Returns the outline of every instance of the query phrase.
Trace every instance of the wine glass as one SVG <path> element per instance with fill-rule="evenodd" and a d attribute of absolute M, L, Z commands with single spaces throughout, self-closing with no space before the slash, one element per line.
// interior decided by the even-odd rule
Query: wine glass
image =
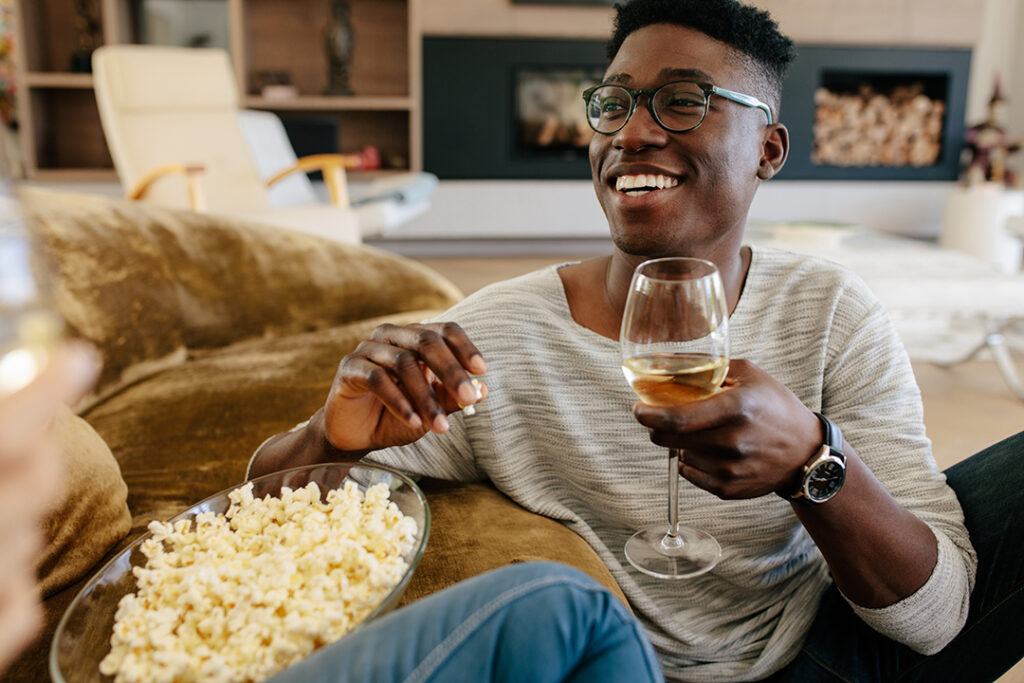
<path fill-rule="evenodd" d="M 64 322 L 49 304 L 49 264 L 44 263 L 21 212 L 18 197 L 6 174 L 5 158 L 0 148 L 0 251 L 0 397 L 13 392 L 30 383 L 45 366 L 50 354 L 60 340 Z"/>
<path fill-rule="evenodd" d="M 727 374 L 729 358 L 728 311 L 721 279 L 717 267 L 711 262 L 695 258 L 673 257 L 650 260 L 639 265 L 634 272 L 625 306 L 620 337 L 623 371 L 631 387 L 645 403 L 657 406 L 670 406 L 703 399 L 717 391 Z M 705 531 L 681 525 L 678 521 L 679 449 L 669 448 L 668 523 L 649 526 L 635 533 L 626 543 L 625 554 L 630 563 L 640 571 L 658 578 L 688 578 L 707 572 L 716 565 L 721 556 L 721 548 L 716 539 Z"/>

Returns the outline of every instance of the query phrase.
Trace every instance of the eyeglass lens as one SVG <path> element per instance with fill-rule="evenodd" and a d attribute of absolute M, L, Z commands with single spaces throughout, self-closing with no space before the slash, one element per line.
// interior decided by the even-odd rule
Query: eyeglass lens
<path fill-rule="evenodd" d="M 699 125 L 705 115 L 707 100 L 705 93 L 696 83 L 686 82 L 676 82 L 663 85 L 656 90 L 651 103 L 656 118 L 664 127 L 677 132 L 691 129 Z M 623 127 L 628 119 L 633 107 L 633 97 L 628 89 L 616 85 L 604 85 L 596 88 L 591 94 L 587 104 L 587 114 L 590 125 L 596 131 L 602 133 L 614 133 Z"/>

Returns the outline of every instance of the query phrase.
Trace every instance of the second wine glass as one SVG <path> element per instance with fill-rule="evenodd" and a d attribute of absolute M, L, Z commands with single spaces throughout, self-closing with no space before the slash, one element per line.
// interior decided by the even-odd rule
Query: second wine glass
<path fill-rule="evenodd" d="M 50 265 L 40 252 L 28 224 L 22 214 L 19 196 L 6 174 L 6 158 L 0 144 L 0 397 L 18 390 L 33 380 L 45 366 L 54 347 L 60 340 L 64 323 L 52 306 L 49 287 Z"/>
<path fill-rule="evenodd" d="M 704 399 L 718 390 L 727 374 L 729 361 L 728 310 L 722 282 L 717 267 L 711 262 L 695 258 L 674 257 L 645 261 L 634 272 L 624 311 L 620 337 L 623 371 L 631 386 L 643 402 L 657 406 L 670 406 Z M 678 523 L 679 449 L 669 450 L 668 475 L 668 523 L 653 525 L 640 530 L 627 541 L 625 551 L 628 561 L 640 571 L 658 578 L 687 578 L 707 572 L 715 566 L 721 557 L 721 547 L 710 533 Z"/>

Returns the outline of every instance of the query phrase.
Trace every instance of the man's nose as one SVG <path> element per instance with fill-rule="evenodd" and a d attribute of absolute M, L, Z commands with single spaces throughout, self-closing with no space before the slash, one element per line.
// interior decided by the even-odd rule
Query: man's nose
<path fill-rule="evenodd" d="M 658 146 L 664 144 L 667 140 L 667 132 L 655 119 L 646 100 L 647 95 L 640 95 L 644 100 L 638 100 L 634 110 L 624 127 L 614 134 L 614 143 L 616 147 L 631 150 L 635 150 L 652 145 Z"/>

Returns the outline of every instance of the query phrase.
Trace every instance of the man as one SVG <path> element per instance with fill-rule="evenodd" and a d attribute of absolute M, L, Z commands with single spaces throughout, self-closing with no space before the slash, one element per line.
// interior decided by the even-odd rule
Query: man
<path fill-rule="evenodd" d="M 742 245 L 746 214 L 757 187 L 782 169 L 788 150 L 788 132 L 776 119 L 781 83 L 793 47 L 766 14 L 731 0 L 637 0 L 619 8 L 603 88 L 588 93 L 593 181 L 616 247 L 611 256 L 547 269 L 486 288 L 447 312 L 444 323 L 380 328 L 341 363 L 325 406 L 300 428 L 268 440 L 254 458 L 252 474 L 374 450 L 370 459 L 419 474 L 463 480 L 488 480 L 524 507 L 566 523 L 588 541 L 605 561 L 648 630 L 667 678 L 682 680 L 871 680 L 891 680 L 912 667 L 926 676 L 949 670 L 943 656 L 967 618 L 976 561 L 956 496 L 933 463 L 910 365 L 880 303 L 857 278 L 837 267 L 788 253 Z M 730 309 L 733 360 L 723 391 L 701 402 L 663 409 L 636 403 L 619 370 L 618 332 L 631 275 L 638 263 L 661 256 L 693 256 L 713 261 L 721 271 Z M 665 446 L 684 448 L 679 519 L 712 532 L 722 545 L 723 559 L 710 573 L 681 581 L 652 579 L 629 568 L 622 547 L 631 532 L 663 518 Z M 485 373 L 484 398 L 471 418 L 456 411 L 479 400 L 470 379 Z M 1000 604 L 1016 585 L 1008 578 L 984 604 Z M 832 477 L 823 493 L 804 486 L 821 471 Z M 820 459 L 845 460 L 843 468 L 815 469 Z"/>

